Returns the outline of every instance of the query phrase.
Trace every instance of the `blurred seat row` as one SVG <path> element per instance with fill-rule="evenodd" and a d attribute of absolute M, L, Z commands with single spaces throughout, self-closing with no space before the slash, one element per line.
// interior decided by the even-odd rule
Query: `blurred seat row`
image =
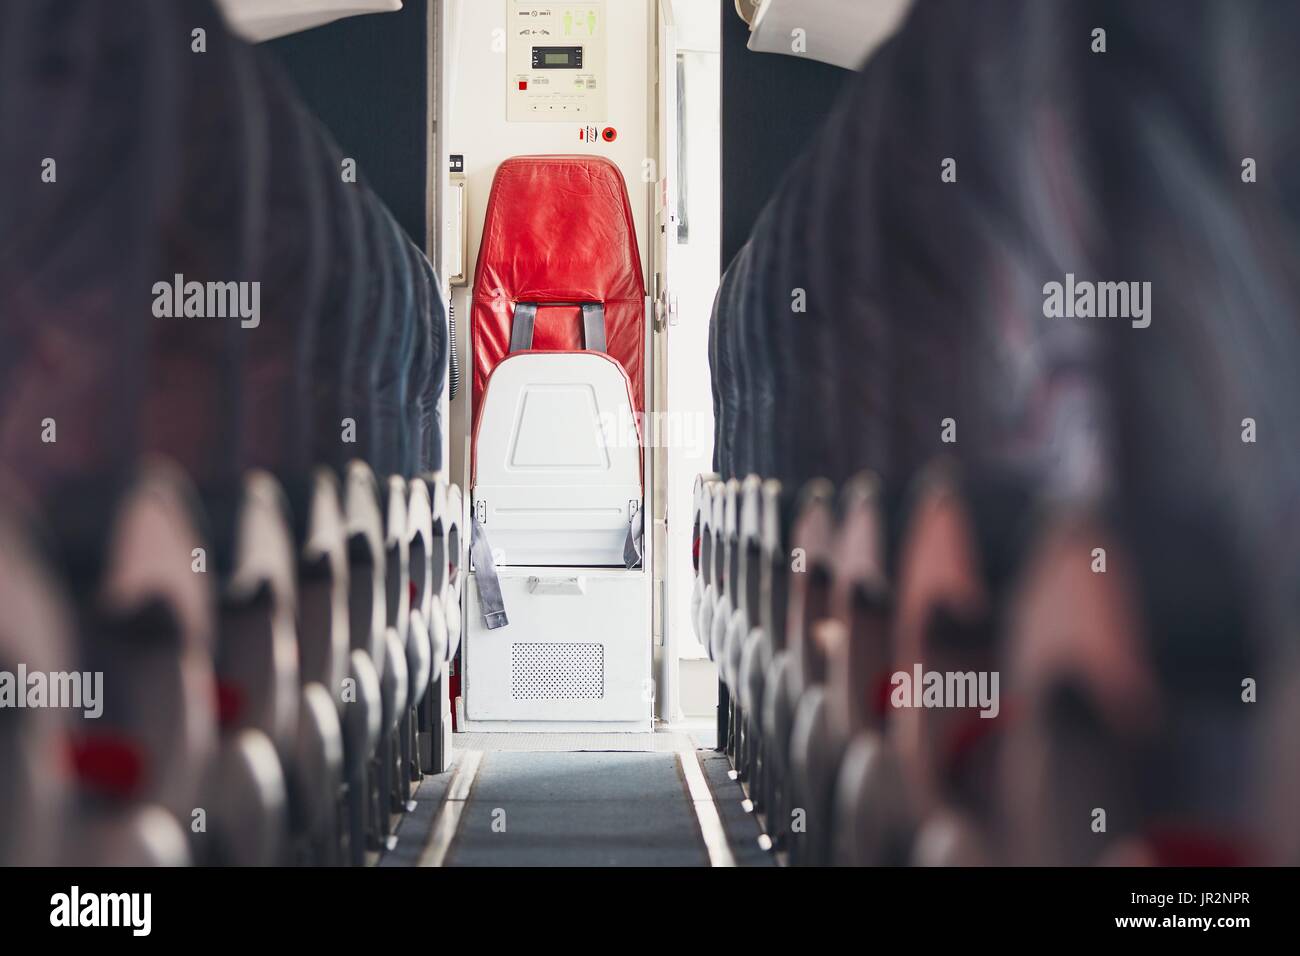
<path fill-rule="evenodd" d="M 710 342 L 716 420 L 715 471 L 695 486 L 695 624 L 726 689 L 721 739 L 773 846 L 798 864 L 1295 862 L 1300 856 L 1296 813 L 1300 601 L 1300 193 L 1288 170 L 1300 144 L 1293 121 L 1300 12 L 1268 3 L 933 2 L 917 4 L 900 31 L 863 67 L 760 215 L 717 293 Z"/>
<path fill-rule="evenodd" d="M 439 277 L 265 51 L 231 36 L 209 0 L 16 0 L 0 8 L 0 125 L 16 133 L 0 143 L 0 474 L 0 666 L 17 695 L 0 713 L 0 863 L 364 865 L 386 849 L 423 773 L 445 770 L 449 737 L 445 676 L 459 643 L 462 495 L 440 477 L 442 437 L 438 408 L 447 366 L 447 324 Z"/>

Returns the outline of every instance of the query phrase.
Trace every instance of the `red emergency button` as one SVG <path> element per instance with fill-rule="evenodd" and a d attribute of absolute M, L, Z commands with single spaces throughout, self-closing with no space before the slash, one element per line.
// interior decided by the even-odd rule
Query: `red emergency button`
<path fill-rule="evenodd" d="M 522 90 L 527 90 L 528 86 L 528 81 L 519 81 L 518 86 L 519 90 L 524 91 Z"/>

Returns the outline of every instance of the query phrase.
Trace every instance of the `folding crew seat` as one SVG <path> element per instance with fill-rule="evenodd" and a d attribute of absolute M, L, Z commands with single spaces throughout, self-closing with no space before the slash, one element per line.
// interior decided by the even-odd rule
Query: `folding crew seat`
<path fill-rule="evenodd" d="M 475 286 L 476 422 L 474 454 L 475 512 L 508 565 L 623 566 L 630 529 L 641 503 L 640 408 L 644 295 L 637 249 L 621 173 L 608 161 L 563 157 L 516 159 L 503 164 L 496 177 Z M 523 306 L 509 322 L 512 352 L 498 355 L 504 294 Z M 581 216 L 569 212 L 562 227 L 549 217 L 562 216 L 576 197 L 563 190 L 571 184 L 594 205 Z M 565 198 L 559 210 L 546 203 L 522 213 L 511 203 L 536 204 L 541 189 Z M 585 347 L 575 350 L 570 322 L 581 314 Z M 575 259 L 564 263 L 556 249 Z M 580 245 L 561 245 L 569 237 Z M 522 224 L 508 220 L 522 214 Z"/>
<path fill-rule="evenodd" d="M 628 377 L 633 411 L 643 410 L 644 382 L 644 282 L 626 186 L 617 167 L 606 159 L 588 156 L 515 157 L 502 164 L 495 177 L 474 284 L 474 398 L 478 408 L 490 373 L 509 355 L 515 302 L 536 304 L 534 348 L 541 350 L 583 350 L 583 324 L 574 322 L 574 308 L 583 303 L 604 305 L 607 350 L 601 350 L 616 360 Z M 588 204 L 576 209 L 572 201 L 580 195 Z"/>
<path fill-rule="evenodd" d="M 645 300 L 642 268 L 626 187 L 618 168 L 606 159 L 581 156 L 544 156 L 509 159 L 498 169 L 489 201 L 474 285 L 475 420 L 473 455 L 474 576 L 479 587 L 470 589 L 465 666 L 466 717 L 470 723 L 516 720 L 539 729 L 584 725 L 599 728 L 644 729 L 650 714 L 646 573 L 641 566 L 643 482 L 640 418 L 644 401 Z M 515 629 L 502 636 L 489 632 L 507 625 Z M 547 689 L 556 676 L 563 687 Z"/>
<path fill-rule="evenodd" d="M 514 355 L 493 371 L 490 396 L 486 394 L 476 435 L 475 512 L 509 565 L 622 567 L 640 506 L 641 486 L 641 456 L 637 433 L 613 432 L 632 423 L 627 379 L 614 360 L 598 354 L 529 352 Z"/>

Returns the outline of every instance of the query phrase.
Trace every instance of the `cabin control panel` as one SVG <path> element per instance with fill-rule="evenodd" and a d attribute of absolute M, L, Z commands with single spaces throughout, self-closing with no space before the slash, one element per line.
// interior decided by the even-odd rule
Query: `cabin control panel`
<path fill-rule="evenodd" d="M 583 2 L 541 2 L 537 0 L 507 0 L 507 120 L 511 122 L 571 122 L 576 119 L 595 122 L 604 121 L 607 107 L 607 65 L 606 0 L 587 0 Z"/>

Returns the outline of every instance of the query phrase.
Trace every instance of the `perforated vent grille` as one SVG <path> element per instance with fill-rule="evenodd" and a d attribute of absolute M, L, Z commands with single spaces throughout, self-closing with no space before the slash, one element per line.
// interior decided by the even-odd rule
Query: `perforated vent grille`
<path fill-rule="evenodd" d="M 512 643 L 511 648 L 511 693 L 514 700 L 594 700 L 603 698 L 604 682 L 603 645 L 594 643 Z"/>

